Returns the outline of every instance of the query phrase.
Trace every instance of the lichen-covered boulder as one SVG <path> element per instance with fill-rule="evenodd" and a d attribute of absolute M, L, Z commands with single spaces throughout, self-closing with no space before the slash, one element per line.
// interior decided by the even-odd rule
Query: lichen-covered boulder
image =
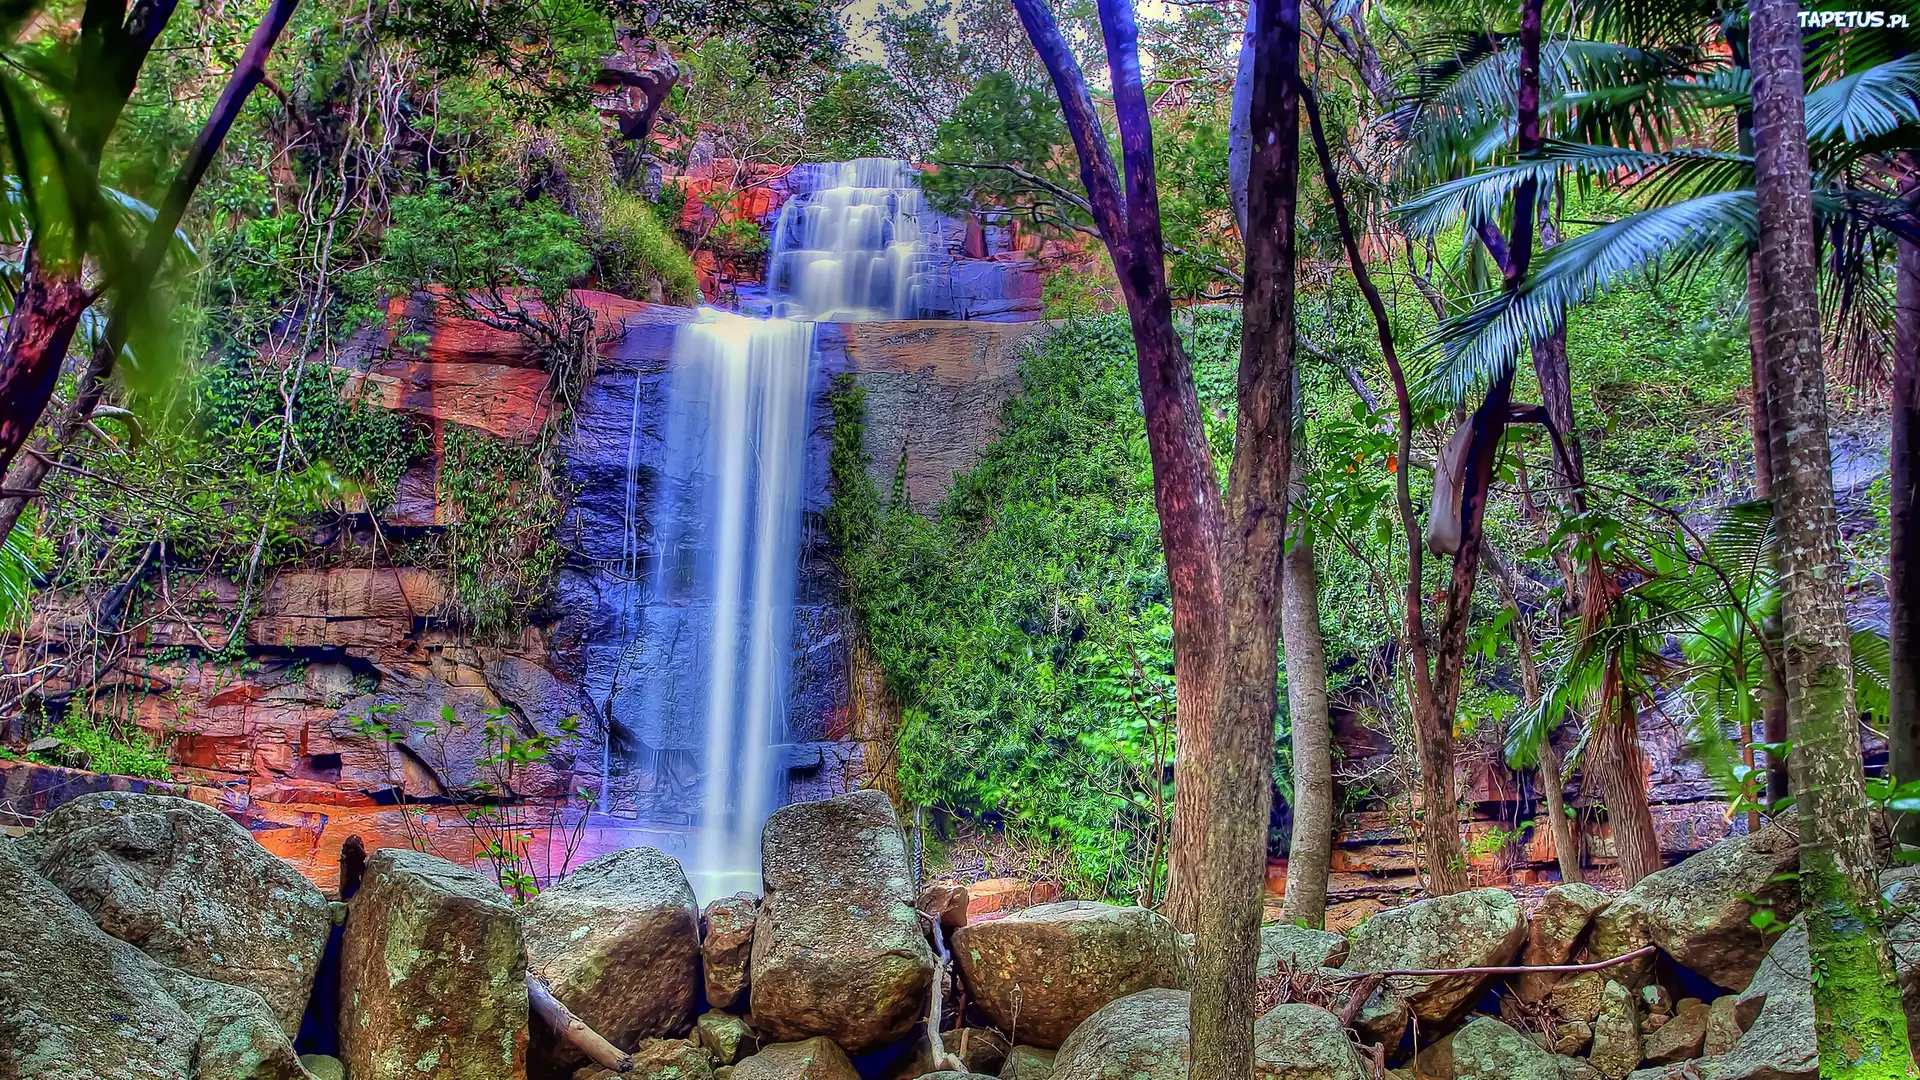
<path fill-rule="evenodd" d="M 1255 1022 L 1254 1073 L 1256 1080 L 1369 1080 L 1370 1074 L 1335 1016 L 1324 1009 L 1305 1003 L 1286 1003 L 1269 1010 Z"/>
<path fill-rule="evenodd" d="M 685 874 L 674 858 L 650 847 L 635 847 L 598 858 L 540 892 L 520 909 L 529 968 L 547 982 L 557 1000 L 602 1036 L 624 1048 L 642 1039 L 684 1036 L 691 1029 L 698 1000 L 700 953 L 697 905 Z M 535 1055 L 557 1066 L 583 1064 L 584 1055 L 537 1026 Z"/>
<path fill-rule="evenodd" d="M 283 1031 L 290 1036 L 298 1029 L 330 927 L 326 897 L 291 866 L 262 849 L 247 830 L 216 810 L 179 797 L 102 791 L 77 798 L 44 816 L 22 847 L 32 855 L 40 873 L 89 913 L 104 932 L 134 945 L 161 964 L 192 975 L 253 990 L 266 1000 Z"/>
<path fill-rule="evenodd" d="M 730 1080 L 859 1080 L 858 1074 L 845 1053 L 831 1040 L 821 1036 L 800 1041 L 768 1045 L 756 1054 L 743 1060 L 733 1067 Z"/>
<path fill-rule="evenodd" d="M 1527 966 L 1550 966 L 1568 963 L 1597 913 L 1608 905 L 1608 898 L 1593 886 L 1582 883 L 1567 883 L 1548 888 L 1529 920 L 1526 940 L 1516 963 Z M 1561 976 L 1542 974 L 1518 976 L 1510 981 L 1514 991 L 1523 1001 L 1536 1002 L 1544 998 L 1547 989 Z"/>
<path fill-rule="evenodd" d="M 721 1011 L 711 1011 L 701 1015 L 696 1022 L 696 1039 L 718 1066 L 732 1065 L 758 1051 L 759 1043 L 751 1028 L 743 1019 Z"/>
<path fill-rule="evenodd" d="M 1745 1031 L 1728 1051 L 1704 1063 L 1706 1080 L 1810 1080 L 1819 1074 L 1807 932 L 1798 919 L 1771 946 L 1747 988 L 1735 999 L 1734 1014 Z"/>
<path fill-rule="evenodd" d="M 1189 994 L 1181 990 L 1158 988 L 1145 990 L 1108 1003 L 1085 1019 L 1063 1042 L 1055 1057 L 1052 1080 L 1186 1080 L 1190 1057 L 1189 1020 Z"/>
<path fill-rule="evenodd" d="M 1149 988 L 1179 988 L 1181 981 L 1177 931 L 1165 917 L 1146 909 L 1086 901 L 1065 901 L 1029 908 L 1001 919 L 969 925 L 955 933 L 953 949 L 970 995 L 1000 1030 L 1014 1031 L 1024 1044 L 1058 1048 L 1082 1021 L 1108 1003 Z"/>
<path fill-rule="evenodd" d="M 300 1063 L 314 1080 L 347 1080 L 344 1063 L 337 1058 L 329 1055 L 311 1054 L 301 1054 L 299 1058 Z"/>
<path fill-rule="evenodd" d="M 715 1009 L 733 1009 L 744 1004 L 746 1000 L 758 899 L 750 894 L 742 893 L 716 899 L 709 903 L 701 915 L 701 950 L 704 985 L 709 1004 Z"/>
<path fill-rule="evenodd" d="M 1518 902 L 1506 890 L 1487 888 L 1432 898 L 1376 914 L 1357 930 L 1342 969 L 1351 972 L 1504 966 L 1514 957 L 1526 935 L 1527 919 Z M 1403 1003 L 1425 1030 L 1441 1030 L 1453 1024 L 1481 997 L 1492 978 L 1484 975 L 1389 976 L 1355 1021 L 1372 1039 L 1392 1044 L 1400 1039 L 1403 1017 L 1397 1026 L 1395 1002 Z"/>
<path fill-rule="evenodd" d="M 1450 1036 L 1452 1080 L 1561 1080 L 1560 1058 L 1502 1021 L 1491 1017 L 1482 1016 L 1475 1018 Z"/>
<path fill-rule="evenodd" d="M 707 1051 L 695 1043 L 685 1039 L 652 1039 L 640 1041 L 631 1053 L 632 1069 L 625 1074 L 625 1080 L 713 1080 L 713 1063 Z"/>
<path fill-rule="evenodd" d="M 1594 1023 L 1594 1039 L 1587 1061 L 1607 1080 L 1622 1080 L 1639 1066 L 1643 1058 L 1643 1043 L 1638 1005 L 1633 992 L 1618 982 L 1609 981 L 1604 988 L 1600 1011 Z"/>
<path fill-rule="evenodd" d="M 1736 1012 L 1738 995 L 1725 995 L 1709 1003 L 1709 1014 L 1700 1057 L 1718 1057 L 1732 1048 L 1744 1032 L 1739 1023 Z"/>
<path fill-rule="evenodd" d="M 102 931 L 85 912 L 31 868 L 11 844 L 0 846 L 0 1011 L 0 1077 L 37 1080 L 305 1080 L 296 1055 L 267 1002 L 251 990 L 195 977 L 159 964 L 137 948 Z"/>
<path fill-rule="evenodd" d="M 1298 972 L 1339 965 L 1347 956 L 1349 943 L 1345 936 L 1334 932 L 1310 929 L 1291 924 L 1268 924 L 1260 928 L 1260 948 L 1256 969 L 1256 979 L 1273 975 L 1283 969 Z"/>
<path fill-rule="evenodd" d="M 999 1073 L 999 1080 L 1050 1080 L 1057 1053 L 1053 1050 L 1023 1045 L 1016 1045 L 1010 1049 Z"/>
<path fill-rule="evenodd" d="M 354 1080 L 419 1080 L 423 1073 L 437 1080 L 518 1080 L 525 1076 L 528 1023 L 525 951 L 519 918 L 496 885 L 471 870 L 424 853 L 385 848 L 368 859 L 361 889 L 351 902 L 341 950 L 339 1033 L 341 1056 Z"/>
<path fill-rule="evenodd" d="M 849 1053 L 863 1053 L 901 1038 L 923 1016 L 934 970 L 932 951 L 920 927 L 904 843 L 892 805 L 882 791 L 865 790 L 820 801 L 791 804 L 770 815 L 763 832 L 763 881 L 766 893 L 756 920 L 750 967 L 750 1003 L 756 1027 L 771 1038 L 792 1041 L 827 1035 Z"/>
<path fill-rule="evenodd" d="M 1783 922 L 1800 911 L 1799 885 L 1792 875 L 1798 864 L 1797 822 L 1790 811 L 1754 834 L 1727 839 L 1672 866 L 1647 876 L 1595 917 L 1593 951 L 1597 958 L 1617 957 L 1649 940 L 1682 965 L 1728 990 L 1739 991 L 1749 983 L 1767 950 L 1766 936 L 1750 921 L 1758 907 L 1765 907 Z"/>
<path fill-rule="evenodd" d="M 188 1080 L 197 1038 L 195 1026 L 162 986 L 151 964 L 139 950 L 102 932 L 89 917 L 16 855 L 11 844 L 0 840 L 0 1001 L 0 1076 L 55 1080 L 116 1080 L 131 1076 L 161 1080 Z"/>

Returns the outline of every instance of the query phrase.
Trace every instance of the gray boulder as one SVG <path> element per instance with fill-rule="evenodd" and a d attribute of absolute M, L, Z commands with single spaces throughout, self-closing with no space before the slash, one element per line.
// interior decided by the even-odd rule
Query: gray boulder
<path fill-rule="evenodd" d="M 1181 990 L 1158 988 L 1145 990 L 1110 1002 L 1093 1013 L 1069 1035 L 1056 1054 L 1051 1080 L 1186 1080 L 1190 1057 L 1189 1032 L 1189 995 Z"/>
<path fill-rule="evenodd" d="M 1709 1006 L 1702 1002 L 1694 1001 L 1683 1007 L 1657 1029 L 1646 1035 L 1644 1042 L 1644 1060 L 1651 1064 L 1660 1065 L 1689 1060 L 1701 1056 L 1711 1015 Z"/>
<path fill-rule="evenodd" d="M 1810 1080 L 1818 1075 L 1819 1065 L 1814 1023 L 1808 938 L 1803 923 L 1798 920 L 1772 944 L 1747 988 L 1737 997 L 1734 1010 L 1737 1021 L 1746 1029 L 1729 1051 L 1704 1063 L 1706 1080 Z"/>
<path fill-rule="evenodd" d="M 730 1080 L 859 1080 L 858 1074 L 845 1053 L 831 1040 L 822 1036 L 796 1042 L 773 1044 L 733 1066 Z"/>
<path fill-rule="evenodd" d="M 1527 966 L 1549 966 L 1566 964 L 1572 957 L 1597 913 L 1608 905 L 1608 898 L 1592 886 L 1582 883 L 1567 883 L 1548 888 L 1529 921 L 1527 935 L 1517 963 Z M 1512 980 L 1513 991 L 1523 1000 L 1537 1003 L 1561 976 L 1545 974 L 1518 976 Z"/>
<path fill-rule="evenodd" d="M 1767 950 L 1767 937 L 1750 922 L 1757 908 L 1766 907 L 1783 923 L 1800 911 L 1799 886 L 1790 875 L 1798 866 L 1798 826 L 1791 811 L 1755 833 L 1725 840 L 1670 867 L 1647 876 L 1595 917 L 1593 953 L 1600 959 L 1619 955 L 1650 941 L 1678 962 L 1727 990 L 1739 991 L 1749 983 Z"/>
<path fill-rule="evenodd" d="M 1000 1080 L 1051 1080 L 1056 1054 L 1053 1050 L 1021 1045 L 1016 1045 L 1010 1049 L 999 1073 Z"/>
<path fill-rule="evenodd" d="M 1451 1035 L 1452 1080 L 1561 1080 L 1560 1058 L 1505 1023 L 1492 1017 L 1476 1017 Z"/>
<path fill-rule="evenodd" d="M 266 1000 L 250 990 L 202 979 L 161 965 L 130 944 L 104 933 L 86 913 L 28 865 L 12 844 L 0 842 L 0 940 L 0 1076 L 22 1080 L 305 1080 L 295 1053 Z"/>
<path fill-rule="evenodd" d="M 361 889 L 352 900 L 341 948 L 339 1034 L 342 1058 L 353 1080 L 416 1080 L 426 1071 L 436 1080 L 501 1080 L 525 1076 L 529 1016 L 525 951 L 519 918 L 496 884 L 463 867 L 420 852 L 384 848 L 369 858 Z"/>
<path fill-rule="evenodd" d="M 1306 1003 L 1281 1004 L 1260 1017 L 1255 1024 L 1254 1071 L 1255 1080 L 1369 1080 L 1370 1074 L 1336 1017 L 1326 1010 Z"/>
<path fill-rule="evenodd" d="M 629 1046 L 642 1039 L 684 1036 L 691 1029 L 698 1000 L 700 953 L 697 907 L 685 873 L 673 858 L 651 847 L 636 847 L 600 857 L 548 887 L 519 909 L 530 970 L 546 981 L 556 997 L 584 1022 L 617 1045 Z M 537 1055 L 557 1066 L 583 1064 L 586 1058 L 569 1045 L 547 1038 L 542 1025 Z"/>
<path fill-rule="evenodd" d="M 1306 928 L 1291 924 L 1267 924 L 1260 928 L 1260 950 L 1257 963 L 1256 978 L 1275 975 L 1283 968 L 1289 971 L 1312 971 L 1322 967 L 1338 966 L 1348 955 L 1349 943 L 1345 936 L 1334 932 Z"/>
<path fill-rule="evenodd" d="M 1501 966 L 1513 959 L 1526 935 L 1527 919 L 1518 902 L 1506 890 L 1488 888 L 1428 899 L 1376 914 L 1357 930 L 1342 969 L 1351 972 Z M 1397 1043 L 1405 1026 L 1400 1006 L 1418 1019 L 1423 1030 L 1442 1030 L 1457 1022 L 1485 992 L 1493 977 L 1478 975 L 1398 976 L 1388 978 L 1356 1018 L 1356 1025 L 1374 1041 Z"/>
<path fill-rule="evenodd" d="M 188 974 L 253 990 L 266 1000 L 284 1033 L 297 1032 L 330 927 L 325 896 L 288 864 L 262 849 L 247 830 L 216 810 L 179 797 L 103 791 L 83 796 L 44 816 L 25 844 L 42 874 L 89 914 L 106 933 L 135 945 L 159 963 Z"/>
<path fill-rule="evenodd" d="M 933 957 L 916 913 L 905 846 L 892 805 L 883 792 L 867 790 L 820 801 L 792 804 L 773 813 L 763 830 L 763 878 L 766 894 L 754 927 L 749 996 L 756 1027 L 769 1038 L 793 1041 L 827 1035 L 848 1052 L 863 1053 L 901 1038 L 922 1018 L 933 976 Z"/>
<path fill-rule="evenodd" d="M 969 925 L 955 933 L 953 950 L 970 995 L 1001 1030 L 1014 1031 L 1025 1044 L 1057 1048 L 1086 1018 L 1110 1002 L 1148 988 L 1181 986 L 1178 940 L 1174 926 L 1160 914 L 1138 907 L 1122 907 L 1090 901 L 1066 901 L 1029 908 L 1001 919 Z"/>

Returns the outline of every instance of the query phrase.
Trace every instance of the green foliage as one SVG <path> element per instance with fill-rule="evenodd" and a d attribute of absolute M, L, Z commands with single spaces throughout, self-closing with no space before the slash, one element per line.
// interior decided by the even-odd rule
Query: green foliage
<path fill-rule="evenodd" d="M 434 542 L 442 546 L 437 556 L 427 556 L 430 563 L 442 560 L 452 573 L 459 609 L 455 614 L 462 626 L 479 637 L 510 637 L 524 623 L 528 610 L 546 599 L 563 553 L 554 534 L 563 508 L 550 473 L 551 463 L 544 447 L 517 445 L 451 425 L 446 432 L 440 481 L 442 497 L 457 510 L 459 520 Z"/>
<path fill-rule="evenodd" d="M 382 281 L 390 290 L 403 293 L 438 285 L 457 295 L 477 291 L 497 294 L 510 289 L 531 289 L 550 304 L 592 269 L 592 256 L 584 244 L 580 222 L 546 200 L 521 201 L 498 191 L 463 199 L 445 187 L 394 199 L 377 266 Z"/>
<path fill-rule="evenodd" d="M 41 732 L 39 737 L 58 740 L 54 749 L 29 754 L 29 759 L 45 764 L 82 768 L 95 772 L 169 781 L 172 775 L 165 748 L 156 746 L 129 720 L 97 716 L 85 694 L 76 693 L 68 699 L 67 709 L 58 721 Z"/>
<path fill-rule="evenodd" d="M 1171 723 L 1171 628 L 1145 442 L 1125 319 L 1108 317 L 1066 324 L 1024 363 L 1022 394 L 1007 405 L 1005 430 L 931 520 L 897 504 L 880 508 L 855 436 L 842 430 L 832 453 L 836 507 L 829 520 L 851 577 L 867 639 L 906 705 L 898 762 L 906 795 L 1069 845 L 1080 886 L 1115 896 L 1143 890 L 1150 865 L 1150 810 L 1170 760 L 1171 742 L 1154 734 Z M 858 391 L 843 385 L 834 406 L 839 423 L 859 414 Z"/>
<path fill-rule="evenodd" d="M 657 297 L 662 302 L 690 305 L 699 301 L 699 286 L 691 260 L 656 216 L 654 209 L 644 198 L 619 188 L 609 188 L 605 194 L 595 252 L 603 285 L 622 294 L 637 297 Z"/>

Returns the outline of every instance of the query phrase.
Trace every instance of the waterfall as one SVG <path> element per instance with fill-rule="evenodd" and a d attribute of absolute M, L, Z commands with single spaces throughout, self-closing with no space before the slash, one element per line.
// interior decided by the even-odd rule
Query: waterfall
<path fill-rule="evenodd" d="M 651 500 L 642 493 L 640 394 L 636 391 L 628 461 L 626 580 L 634 582 L 623 617 L 633 658 L 610 711 L 650 760 L 628 764 L 652 786 L 654 807 L 674 805 L 670 788 L 694 826 L 688 873 L 701 900 L 759 886 L 759 832 L 784 790 L 787 692 L 793 663 L 793 613 L 816 371 L 815 323 L 914 318 L 926 246 L 921 230 L 922 202 L 911 168 L 898 160 L 866 159 L 797 168 L 775 229 L 767 275 L 773 319 L 707 309 L 678 332 L 668 387 L 664 454 Z"/>

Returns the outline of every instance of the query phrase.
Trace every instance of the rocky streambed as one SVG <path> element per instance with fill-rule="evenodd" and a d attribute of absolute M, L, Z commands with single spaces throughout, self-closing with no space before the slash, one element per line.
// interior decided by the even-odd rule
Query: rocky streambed
<path fill-rule="evenodd" d="M 897 818 L 885 796 L 871 790 L 782 808 L 763 834 L 765 895 L 721 898 L 700 909 L 679 864 L 643 847 L 599 857 L 517 908 L 481 873 L 405 848 L 373 852 L 345 902 L 330 899 L 217 810 L 181 798 L 112 792 L 85 796 L 47 815 L 24 838 L 0 842 L 0 1080 L 336 1080 L 599 1080 L 613 1063 L 646 1080 L 906 1080 L 994 1075 L 1013 1080 L 1178 1080 L 1188 1070 L 1190 941 L 1148 909 L 1068 900 L 968 924 L 965 886 L 933 885 L 916 896 Z M 1557 885 L 1530 911 L 1505 890 L 1486 889 L 1422 901 L 1378 914 L 1348 936 L 1279 925 L 1263 928 L 1256 1073 L 1263 1080 L 1683 1080 L 1779 1080 L 1817 1074 L 1805 933 L 1796 921 L 1794 824 L 1788 819 L 1690 858 L 1613 899 L 1586 885 Z M 1894 943 L 1911 1012 L 1920 1001 L 1920 928 L 1908 879 L 1888 880 Z M 546 1002 L 612 1046 L 561 1034 Z M 1763 908 L 1785 932 L 1755 926 Z"/>

